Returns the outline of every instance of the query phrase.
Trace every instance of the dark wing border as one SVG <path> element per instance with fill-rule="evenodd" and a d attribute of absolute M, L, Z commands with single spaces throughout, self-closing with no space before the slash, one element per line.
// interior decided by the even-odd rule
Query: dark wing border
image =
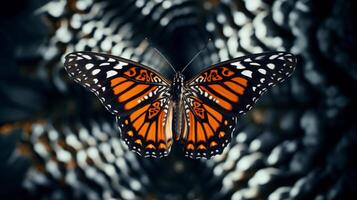
<path fill-rule="evenodd" d="M 65 67 L 67 62 L 68 64 L 68 58 L 71 54 L 78 53 L 88 54 L 95 55 L 103 56 L 111 58 L 120 60 L 121 61 L 126 62 L 130 64 L 136 65 L 140 67 L 142 67 L 147 70 L 150 70 L 154 72 L 162 78 L 166 83 L 166 84 L 170 85 L 171 83 L 172 82 L 167 79 L 166 79 L 164 75 L 159 72 L 155 69 L 151 68 L 147 66 L 131 60 L 117 56 L 112 55 L 104 53 L 99 52 L 83 51 L 75 51 L 70 53 L 65 56 L 65 61 L 64 63 Z"/>
<path fill-rule="evenodd" d="M 265 52 L 256 54 L 250 54 L 243 56 L 231 59 L 212 65 L 206 67 L 201 70 L 194 76 L 189 79 L 186 83 L 188 85 L 193 82 L 193 80 L 197 78 L 199 76 L 204 72 L 214 68 L 218 66 L 232 63 L 244 60 L 253 56 L 256 57 L 265 56 L 270 54 L 271 55 L 282 53 L 286 55 L 292 55 L 290 56 L 296 59 L 292 61 L 294 63 L 294 67 L 296 65 L 297 61 L 296 57 L 291 53 L 283 51 L 267 51 L 269 52 Z"/>

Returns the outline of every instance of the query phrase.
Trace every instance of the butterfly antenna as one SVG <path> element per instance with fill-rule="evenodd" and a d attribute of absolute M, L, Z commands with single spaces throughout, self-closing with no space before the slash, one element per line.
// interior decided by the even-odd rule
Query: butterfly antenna
<path fill-rule="evenodd" d="M 158 49 L 154 48 L 153 48 L 165 61 L 169 64 L 175 73 L 177 73 L 175 69 L 172 64 L 168 61 L 164 55 L 162 54 L 161 53 Z"/>
<path fill-rule="evenodd" d="M 207 49 L 208 45 L 208 44 L 197 53 L 195 55 L 186 65 L 182 70 L 181 72 L 183 72 L 195 59 L 199 56 L 201 52 Z M 208 42 L 211 42 L 211 39 L 209 38 Z"/>

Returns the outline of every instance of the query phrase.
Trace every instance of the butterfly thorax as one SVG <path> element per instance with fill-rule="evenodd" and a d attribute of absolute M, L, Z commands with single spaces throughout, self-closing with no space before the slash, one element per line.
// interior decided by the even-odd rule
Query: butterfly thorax
<path fill-rule="evenodd" d="M 182 74 L 182 73 L 179 72 L 175 74 L 171 89 L 172 99 L 173 102 L 177 103 L 181 102 L 182 98 L 182 94 L 184 77 Z"/>
<path fill-rule="evenodd" d="M 173 132 L 177 140 L 179 139 L 181 134 L 182 128 L 183 119 L 182 118 L 183 115 L 181 106 L 182 106 L 183 89 L 183 85 L 184 77 L 182 73 L 179 72 L 175 74 L 171 87 L 171 97 L 173 109 L 173 119 L 174 117 L 173 124 Z"/>

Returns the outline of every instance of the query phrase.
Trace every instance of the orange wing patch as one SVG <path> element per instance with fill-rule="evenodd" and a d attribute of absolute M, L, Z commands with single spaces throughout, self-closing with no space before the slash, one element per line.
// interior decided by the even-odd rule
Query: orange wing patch
<path fill-rule="evenodd" d="M 141 83 L 135 83 L 135 82 L 123 77 L 118 77 L 111 80 L 111 86 L 113 87 L 113 91 L 114 95 L 118 95 L 118 102 L 120 103 L 124 103 L 124 110 L 129 110 L 137 106 L 142 102 L 146 100 L 150 94 L 152 95 L 158 88 L 158 86 Z M 135 72 L 134 68 L 129 69 L 131 70 L 126 71 L 126 74 L 133 76 L 135 76 L 136 72 Z M 145 73 L 141 72 L 144 73 L 137 77 L 141 77 L 146 76 Z"/>
<path fill-rule="evenodd" d="M 124 72 L 124 76 L 125 75 L 129 77 L 133 77 L 137 75 L 136 69 L 138 68 L 136 67 L 131 67 L 126 71 Z"/>
<path fill-rule="evenodd" d="M 149 87 L 149 85 L 139 84 L 141 85 L 137 85 L 129 90 L 123 94 L 119 96 L 119 102 L 123 102 L 126 101 L 131 98 L 137 95 L 141 92 Z"/>
<path fill-rule="evenodd" d="M 225 98 L 234 102 L 238 102 L 238 96 L 232 92 L 228 89 L 227 89 L 224 87 L 218 84 L 211 84 L 213 85 L 209 85 L 207 86 L 221 95 Z"/>
<path fill-rule="evenodd" d="M 215 95 L 212 91 L 208 90 L 205 86 L 199 86 L 200 89 L 208 94 L 207 96 L 211 96 L 213 98 L 214 102 L 215 102 L 221 106 L 223 108 L 227 110 L 232 110 L 232 105 L 227 101 L 217 95 Z"/>
<path fill-rule="evenodd" d="M 152 104 L 148 111 L 149 114 L 148 118 L 151 119 L 157 115 L 160 111 L 161 110 L 160 103 L 161 102 L 156 102 Z"/>
<path fill-rule="evenodd" d="M 245 88 L 231 81 L 227 81 L 223 83 L 225 84 L 224 85 L 228 86 L 230 90 L 235 91 L 237 94 L 242 95 L 243 95 L 245 89 L 243 89 Z"/>
<path fill-rule="evenodd" d="M 214 83 L 196 84 L 193 86 L 198 86 L 198 88 L 203 96 L 212 100 L 221 107 L 228 111 L 234 110 L 233 109 L 233 105 L 238 103 L 239 101 L 239 97 L 243 95 L 247 86 L 247 80 L 243 78 L 239 77 L 235 77 L 218 83 Z"/>
<path fill-rule="evenodd" d="M 115 86 L 120 83 L 128 79 L 125 78 L 123 77 L 118 77 L 111 80 L 111 87 Z"/>
<path fill-rule="evenodd" d="M 209 82 L 214 81 L 219 81 L 223 79 L 218 73 L 218 70 L 214 69 L 212 70 L 210 70 L 206 75 L 206 76 L 205 80 Z"/>
<path fill-rule="evenodd" d="M 172 130 L 167 128 L 170 128 L 171 126 L 167 126 L 168 120 L 165 110 L 162 106 L 166 99 L 162 98 L 157 100 L 150 104 L 144 106 L 138 109 L 131 113 L 128 117 L 128 129 L 124 135 L 124 139 L 128 144 L 131 149 L 144 156 L 151 157 L 159 157 L 167 155 L 171 146 L 172 142 Z"/>
<path fill-rule="evenodd" d="M 233 69 L 226 66 L 218 66 L 210 69 L 204 72 L 200 75 L 192 80 L 188 84 L 192 90 L 196 91 L 203 97 L 213 101 L 212 103 L 218 104 L 222 108 L 228 111 L 238 111 L 234 109 L 239 102 L 240 97 L 244 95 L 245 92 L 248 85 L 248 80 L 242 76 Z"/>
<path fill-rule="evenodd" d="M 125 111 L 129 111 L 135 108 L 140 104 L 146 101 L 151 98 L 158 98 L 157 94 L 163 93 L 164 91 L 169 89 L 169 83 L 161 77 L 150 70 L 139 66 L 127 66 L 123 71 L 121 75 L 120 73 L 117 77 L 113 77 L 109 82 L 110 87 L 112 92 L 109 96 L 115 96 L 117 100 L 119 109 L 115 110 L 118 113 L 123 110 Z M 103 86 L 103 92 L 107 92 Z"/>
<path fill-rule="evenodd" d="M 150 83 L 158 81 L 157 76 L 152 72 L 146 69 L 133 66 L 135 67 L 129 67 L 123 72 L 123 76 L 113 78 L 110 82 L 113 94 L 117 96 L 117 102 L 124 106 L 121 108 L 125 111 L 129 111 L 130 113 L 125 120 L 121 120 L 126 125 L 123 136 L 129 147 L 131 149 L 144 156 L 153 157 L 160 157 L 167 154 L 172 144 L 172 134 L 171 125 L 166 125 L 167 121 L 167 116 L 162 106 L 164 98 L 160 97 L 155 97 L 155 101 L 149 104 L 147 100 L 154 97 L 156 95 L 160 85 Z M 172 123 L 172 117 L 170 123 Z"/>
<path fill-rule="evenodd" d="M 235 128 L 235 119 L 232 112 L 237 111 L 237 106 L 240 102 L 240 98 L 244 95 L 248 86 L 248 80 L 232 69 L 225 66 L 219 66 L 217 67 L 213 67 L 192 80 L 188 85 L 194 94 L 186 104 L 190 104 L 191 105 L 187 113 L 187 120 L 190 128 L 189 128 L 186 136 L 182 138 L 186 155 L 193 158 L 201 158 L 199 157 L 209 158 L 214 155 L 221 153 L 226 145 L 229 143 L 231 134 Z"/>
<path fill-rule="evenodd" d="M 245 87 L 247 87 L 248 81 L 247 79 L 240 77 L 235 77 L 233 78 L 232 79 L 232 80 L 241 85 Z"/>
<path fill-rule="evenodd" d="M 117 95 L 121 93 L 125 90 L 127 89 L 135 83 L 132 81 L 127 81 L 125 82 L 124 82 L 120 84 L 119 84 L 113 88 L 114 94 Z"/>
<path fill-rule="evenodd" d="M 129 101 L 125 104 L 124 103 L 124 108 L 125 110 L 129 110 L 140 104 L 140 103 L 146 99 L 144 98 L 150 94 L 150 92 L 154 92 L 157 88 L 157 86 L 152 86 L 147 90 L 142 91 L 139 95 L 135 96 L 135 98 Z M 119 101 L 120 103 L 120 98 Z"/>
<path fill-rule="evenodd" d="M 216 154 L 221 152 L 228 143 L 230 138 L 228 132 L 232 130 L 226 125 L 230 125 L 224 117 L 221 113 L 209 105 L 205 103 L 194 97 L 190 98 L 191 103 L 186 102 L 191 105 L 187 113 L 187 122 L 189 129 L 187 130 L 187 134 L 182 137 L 182 141 L 184 146 L 185 154 L 190 157 L 194 158 L 198 158 L 203 157 L 208 158 Z"/>

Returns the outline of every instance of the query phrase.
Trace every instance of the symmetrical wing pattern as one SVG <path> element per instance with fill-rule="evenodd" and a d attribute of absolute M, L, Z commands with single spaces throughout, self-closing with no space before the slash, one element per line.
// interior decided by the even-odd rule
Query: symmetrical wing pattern
<path fill-rule="evenodd" d="M 117 117 L 117 122 L 120 129 L 122 138 L 126 141 L 130 149 L 143 155 L 150 156 L 150 155 L 159 157 L 168 153 L 170 146 L 170 134 L 164 135 L 167 131 L 162 129 L 162 124 L 166 123 L 167 117 L 164 113 L 164 106 L 169 103 L 169 99 L 166 94 L 170 86 L 170 82 L 157 73 L 145 66 L 122 58 L 99 53 L 87 52 L 77 52 L 66 55 L 65 68 L 71 78 L 94 93 L 108 110 Z M 143 112 L 142 108 L 148 108 L 148 111 Z M 146 123 L 141 123 L 143 119 Z M 146 129 L 150 130 L 145 132 Z"/>
<path fill-rule="evenodd" d="M 185 103 L 187 120 L 191 127 L 183 141 L 186 154 L 191 157 L 209 157 L 222 152 L 224 147 L 230 142 L 231 134 L 234 130 L 236 118 L 240 115 L 245 113 L 252 108 L 262 94 L 277 83 L 283 81 L 293 73 L 296 62 L 296 58 L 292 54 L 281 52 L 268 53 L 258 54 L 242 57 L 215 65 L 202 72 L 187 82 L 186 87 Z M 212 123 L 218 122 L 218 128 L 212 127 Z M 217 118 L 209 118 L 210 115 L 215 116 L 220 116 Z M 204 124 L 210 124 L 210 127 Z M 214 141 L 214 143 L 209 142 Z"/>
<path fill-rule="evenodd" d="M 184 147 L 185 155 L 192 158 L 209 158 L 222 152 L 229 142 L 237 124 L 237 117 L 247 112 L 264 92 L 277 83 L 283 81 L 292 74 L 297 60 L 292 54 L 280 52 L 257 54 L 238 58 L 212 66 L 185 83 L 175 81 L 175 86 L 156 72 L 138 63 L 118 57 L 92 52 L 76 52 L 66 55 L 65 68 L 71 78 L 97 95 L 100 100 L 109 111 L 116 116 L 118 126 L 121 132 L 121 136 L 130 149 L 146 157 L 160 157 L 165 156 L 169 153 L 173 140 L 174 134 L 173 120 L 178 120 L 176 124 L 181 128 L 176 129 L 175 139 L 181 141 Z M 181 94 L 169 94 L 177 89 L 177 85 L 183 85 L 183 100 L 177 100 L 176 95 L 181 96 Z"/>

